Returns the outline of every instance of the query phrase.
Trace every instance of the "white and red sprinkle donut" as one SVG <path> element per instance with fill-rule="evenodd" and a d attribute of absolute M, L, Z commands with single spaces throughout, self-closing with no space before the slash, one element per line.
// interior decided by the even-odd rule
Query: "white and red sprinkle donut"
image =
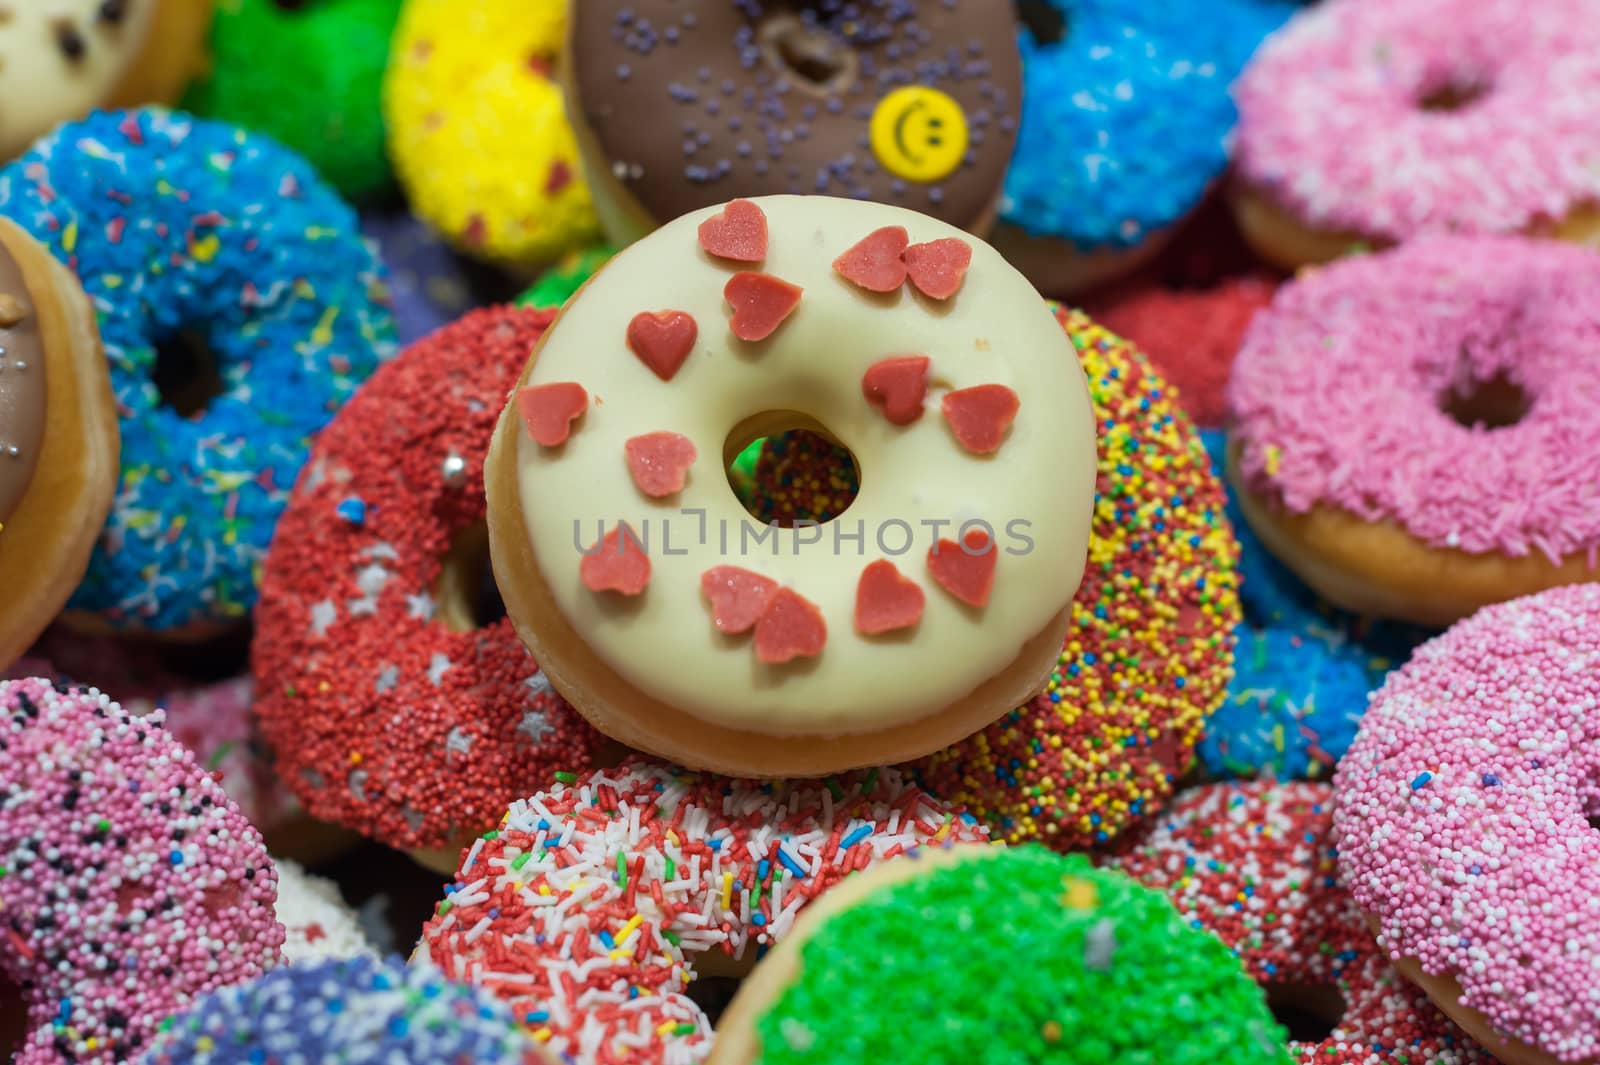
<path fill-rule="evenodd" d="M 1218 936 L 1240 956 L 1251 976 L 1268 992 L 1269 1000 L 1324 1016 L 1334 1026 L 1326 1039 L 1290 1042 L 1291 1055 L 1302 1065 L 1493 1065 L 1493 1059 L 1394 970 L 1337 874 L 1332 827 L 1334 792 L 1328 784 L 1259 781 L 1210 785 L 1180 794 L 1159 818 L 1106 863 L 1167 894 L 1191 923 Z"/>
<path fill-rule="evenodd" d="M 1095 425 L 1083 372 L 1065 333 L 1029 283 L 987 245 L 942 222 L 896 207 L 824 197 L 775 196 L 689 213 L 611 259 L 547 330 L 500 422 L 486 471 L 494 565 L 510 616 L 558 689 L 599 728 L 623 742 L 697 767 L 756 776 L 801 776 L 917 758 L 971 734 L 1040 691 L 1057 661 L 1084 566 L 1094 501 Z M 821 526 L 756 527 L 729 484 L 724 464 L 755 439 L 793 428 L 816 429 L 853 451 L 862 487 L 846 513 Z"/>
<path fill-rule="evenodd" d="M 265 567 L 253 649 L 257 716 L 284 778 L 313 814 L 406 850 L 444 872 L 455 867 L 461 844 L 493 824 L 512 800 L 551 782 L 553 772 L 591 769 L 603 738 L 559 698 L 504 618 L 479 625 L 473 600 L 486 564 L 482 467 L 500 406 L 552 315 L 547 312 L 501 308 L 477 311 L 412 346 L 371 380 L 320 435 L 284 516 Z"/>
<path fill-rule="evenodd" d="M 1228 386 L 1233 475 L 1244 515 L 1269 549 L 1325 598 L 1352 611 L 1443 627 L 1485 605 L 1561 584 L 1600 578 L 1600 497 L 1588 442 L 1600 431 L 1600 360 L 1591 357 L 1600 324 L 1600 254 L 1558 242 L 1512 237 L 1437 237 L 1328 265 L 1285 285 L 1250 324 Z"/>
<path fill-rule="evenodd" d="M 136 1057 L 165 1019 L 202 993 L 249 979 L 280 963 L 284 932 L 272 913 L 277 879 L 260 837 L 195 758 L 164 730 L 161 715 L 133 718 L 97 689 L 58 689 L 41 679 L 0 682 L 0 746 L 7 781 L 0 819 L 0 974 L 22 992 L 29 1009 L 29 1033 L 14 1061 L 19 1065 L 128 1062 Z"/>
<path fill-rule="evenodd" d="M 1264 45 L 1235 86 L 1239 110 L 1236 156 L 1239 179 L 1234 205 L 1243 233 L 1263 256 L 1287 267 L 1333 259 L 1358 244 L 1387 246 L 1428 234 L 1535 234 L 1600 244 L 1600 126 L 1592 118 L 1600 105 L 1600 4 L 1593 0 L 1350 0 L 1310 7 Z"/>
<path fill-rule="evenodd" d="M 987 830 L 924 793 L 894 770 L 873 770 L 818 782 L 766 784 L 693 776 L 653 764 L 631 763 L 514 803 L 500 828 L 472 846 L 418 948 L 449 976 L 487 987 L 512 1004 L 514 1015 L 554 1052 L 591 1065 L 679 1065 L 704 1061 L 711 1049 L 712 1029 L 699 1006 L 684 993 L 700 961 L 715 963 L 718 955 L 748 965 L 788 932 L 805 905 L 852 873 L 930 842 L 985 843 Z"/>
<path fill-rule="evenodd" d="M 1508 1065 L 1600 1062 L 1600 895 L 1593 886 L 1600 860 L 1600 836 L 1587 820 L 1600 812 L 1600 745 L 1593 723 L 1600 710 L 1600 584 L 1579 584 L 1486 608 L 1423 646 L 1376 694 L 1335 777 L 1340 868 L 1356 900 L 1375 921 L 1396 963 L 1451 1016 Z"/>

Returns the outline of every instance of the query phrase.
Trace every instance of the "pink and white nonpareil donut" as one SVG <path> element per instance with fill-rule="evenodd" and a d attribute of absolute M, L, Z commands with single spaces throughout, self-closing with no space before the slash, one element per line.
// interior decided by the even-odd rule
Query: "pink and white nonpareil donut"
<path fill-rule="evenodd" d="M 1600 812 L 1600 734 L 1593 725 L 1600 710 L 1600 584 L 1581 584 L 1487 608 L 1425 645 L 1377 693 L 1335 778 L 1340 868 L 1357 902 L 1375 921 L 1400 969 L 1507 1065 L 1600 1062 L 1600 901 L 1593 884 L 1600 865 L 1600 837 L 1588 820 Z"/>

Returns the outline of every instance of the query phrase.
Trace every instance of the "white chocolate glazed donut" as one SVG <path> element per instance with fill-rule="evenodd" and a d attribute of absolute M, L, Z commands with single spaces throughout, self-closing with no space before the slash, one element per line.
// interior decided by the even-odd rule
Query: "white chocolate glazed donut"
<path fill-rule="evenodd" d="M 948 225 L 900 208 L 831 198 L 775 196 L 687 214 L 613 259 L 567 307 L 542 340 L 498 429 L 487 475 L 494 564 L 509 612 L 555 686 L 604 731 L 625 742 L 703 769 L 778 775 L 819 773 L 927 754 L 989 723 L 1039 689 L 1055 661 L 1085 561 L 1095 479 L 1094 425 L 1085 382 L 1065 332 L 1028 282 L 987 245 Z M 764 530 L 744 511 L 728 484 L 723 463 L 755 437 L 800 425 L 824 431 L 851 449 L 861 469 L 861 492 L 844 514 L 819 528 Z M 985 537 L 976 520 L 993 530 L 987 554 L 973 555 Z M 918 355 L 927 359 L 925 390 L 920 387 Z"/>

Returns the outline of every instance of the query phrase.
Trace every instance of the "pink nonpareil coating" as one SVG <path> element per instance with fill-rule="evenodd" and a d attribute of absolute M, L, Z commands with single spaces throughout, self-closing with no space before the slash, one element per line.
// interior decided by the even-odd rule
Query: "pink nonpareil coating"
<path fill-rule="evenodd" d="M 1242 177 L 1312 227 L 1398 241 L 1429 233 L 1512 233 L 1557 220 L 1600 197 L 1600 0 L 1345 0 L 1308 9 L 1264 45 L 1234 89 L 1240 112 L 1236 158 Z M 1470 101 L 1456 109 L 1423 106 L 1429 98 L 1451 90 Z"/>
<path fill-rule="evenodd" d="M 284 932 L 272 914 L 277 879 L 260 837 L 195 758 L 164 730 L 160 713 L 135 719 L 96 689 L 58 689 L 41 679 L 0 682 L 0 730 L 8 794 L 0 809 L 0 904 L 7 947 L 0 951 L 0 967 L 15 985 L 28 988 L 30 1036 L 15 1060 L 21 1065 L 133 1061 L 166 1018 L 184 1009 L 192 996 L 252 978 L 280 963 Z"/>
<path fill-rule="evenodd" d="M 1583 583 L 1485 608 L 1426 645 L 1378 691 L 1336 776 L 1336 821 L 1343 877 L 1362 908 L 1377 917 L 1391 955 L 1415 958 L 1429 974 L 1454 974 L 1463 986 L 1462 1004 L 1483 1014 L 1498 1030 L 1566 1062 L 1588 1062 L 1600 1055 L 1600 897 L 1594 883 L 1600 864 L 1600 837 L 1586 818 L 1600 812 L 1600 742 L 1593 723 L 1600 710 L 1600 585 Z"/>
<path fill-rule="evenodd" d="M 1368 521 L 1392 520 L 1430 547 L 1519 556 L 1539 551 L 1554 562 L 1580 552 L 1594 565 L 1600 538 L 1600 490 L 1593 490 L 1600 430 L 1600 255 L 1574 246 L 1522 238 L 1429 238 L 1380 254 L 1339 261 L 1282 287 L 1269 308 L 1256 314 L 1234 366 L 1228 396 L 1232 432 L 1246 486 L 1297 513 L 1327 504 Z M 1448 401 L 1498 377 L 1520 388 L 1528 403 L 1525 415 L 1513 425 L 1492 429 L 1464 426 L 1444 410 Z"/>

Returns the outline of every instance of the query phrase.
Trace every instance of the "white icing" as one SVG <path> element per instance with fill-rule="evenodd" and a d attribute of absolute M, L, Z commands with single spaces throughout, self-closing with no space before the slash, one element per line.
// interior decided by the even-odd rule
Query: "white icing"
<path fill-rule="evenodd" d="M 576 381 L 589 391 L 591 404 L 563 448 L 540 448 L 520 425 L 518 461 L 523 516 L 538 563 L 562 612 L 602 658 L 638 689 L 716 724 L 777 736 L 853 734 L 891 727 L 943 709 L 1006 668 L 1068 602 L 1083 575 L 1096 474 L 1093 415 L 1079 362 L 1058 322 L 1030 284 L 989 246 L 946 224 L 900 208 L 831 198 L 782 196 L 758 199 L 768 218 L 771 247 L 761 267 L 715 261 L 699 248 L 697 226 L 721 207 L 686 215 L 616 257 L 550 331 L 528 384 Z M 741 524 L 755 525 L 728 485 L 722 462 L 727 434 L 747 418 L 773 410 L 795 411 L 819 422 L 855 453 L 862 472 L 860 493 L 845 515 L 822 527 L 820 543 L 801 544 L 817 530 L 780 530 L 763 544 L 741 544 Z M 750 637 L 719 636 L 700 593 L 701 573 L 718 564 L 741 565 L 790 586 L 820 607 L 829 631 L 822 655 L 784 668 L 758 663 Z M 832 261 L 876 228 L 903 225 L 914 243 L 956 236 L 972 245 L 973 260 L 961 292 L 941 305 L 905 289 L 889 298 L 868 295 L 833 272 Z M 926 591 L 926 614 L 910 634 L 866 639 L 853 630 L 856 585 L 864 566 L 880 557 L 876 529 L 897 549 L 906 536 L 892 521 L 908 522 L 915 534 L 912 549 L 891 560 Z M 930 578 L 925 556 L 936 538 L 923 521 L 959 522 L 976 516 L 990 521 L 1001 547 L 992 596 L 982 611 L 960 605 Z M 589 591 L 580 580 L 574 521 L 583 548 L 597 542 L 597 521 L 648 530 L 652 574 L 647 592 L 631 601 Z M 942 392 L 987 384 L 1007 385 L 1021 398 L 1021 410 L 996 456 L 974 456 L 958 446 L 938 407 Z M 759 269 L 805 288 L 799 307 L 769 340 L 749 345 L 731 336 L 723 288 L 742 269 Z M 679 497 L 650 501 L 632 483 L 623 454 L 627 438 L 662 429 L 688 435 L 700 454 Z M 862 396 L 862 373 L 879 359 L 908 353 L 932 358 L 927 410 L 915 425 L 895 427 Z M 694 351 L 671 382 L 662 382 L 626 347 L 627 324 L 639 311 L 688 311 L 700 327 Z M 1024 546 L 1005 531 L 1012 520 L 1030 522 L 1031 553 L 1007 554 Z M 834 527 L 853 533 L 864 522 L 866 545 L 835 544 Z"/>
<path fill-rule="evenodd" d="M 275 915 L 286 931 L 284 954 L 289 964 L 324 958 L 346 958 L 375 955 L 374 949 L 360 928 L 356 913 L 345 904 L 337 886 L 332 881 L 311 875 L 295 863 L 280 859 L 276 864 L 279 880 Z"/>
<path fill-rule="evenodd" d="M 159 0 L 127 0 L 125 13 L 118 24 L 108 24 L 96 18 L 103 0 L 0 0 L 0 31 L 0 151 L 15 155 L 60 122 L 78 118 L 105 104 L 109 93 L 118 85 L 139 57 Z M 70 59 L 59 45 L 60 27 L 72 27 L 85 44 L 80 58 Z"/>

